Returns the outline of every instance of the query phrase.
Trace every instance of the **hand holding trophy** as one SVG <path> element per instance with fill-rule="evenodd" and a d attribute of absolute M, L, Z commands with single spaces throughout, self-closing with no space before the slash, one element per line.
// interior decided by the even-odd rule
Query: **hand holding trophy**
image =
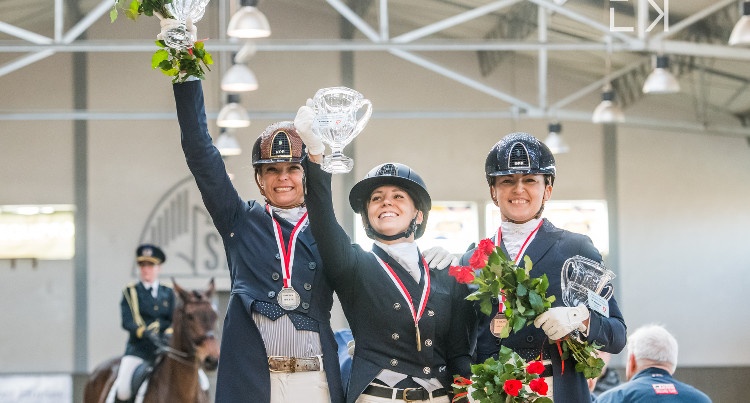
<path fill-rule="evenodd" d="M 343 154 L 343 148 L 355 138 L 364 128 L 372 113 L 372 106 L 370 101 L 364 98 L 362 94 L 352 89 L 345 87 L 332 87 L 319 89 L 313 98 L 311 107 L 316 114 L 312 126 L 312 131 L 331 147 L 331 154 L 324 157 L 321 168 L 330 173 L 349 173 L 353 167 L 353 160 Z"/>
<path fill-rule="evenodd" d="M 152 68 L 158 68 L 166 75 L 173 77 L 173 82 L 184 82 L 191 76 L 200 79 L 205 78 L 204 67 L 210 71 L 209 65 L 213 64 L 211 55 L 205 51 L 203 43 L 197 40 L 195 24 L 204 16 L 206 6 L 211 0 L 116 0 L 110 14 L 110 19 L 113 23 L 118 17 L 118 8 L 122 8 L 129 19 L 136 20 L 140 15 L 155 16 L 160 19 L 161 31 L 157 38 L 156 44 L 162 49 L 157 50 L 152 57 Z"/>

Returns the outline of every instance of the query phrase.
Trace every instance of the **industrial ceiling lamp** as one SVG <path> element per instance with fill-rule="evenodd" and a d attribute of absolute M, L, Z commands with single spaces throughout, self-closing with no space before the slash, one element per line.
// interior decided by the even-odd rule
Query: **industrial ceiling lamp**
<path fill-rule="evenodd" d="M 548 135 L 544 142 L 553 154 L 560 154 L 569 152 L 570 148 L 566 141 L 562 138 L 561 133 L 561 124 L 558 122 L 554 123 L 550 123 L 548 127 L 549 134 Z"/>
<path fill-rule="evenodd" d="M 264 38 L 270 36 L 271 32 L 269 22 L 263 13 L 256 8 L 257 0 L 240 0 L 241 7 L 231 18 L 227 30 L 227 35 L 236 38 Z"/>
<path fill-rule="evenodd" d="M 669 57 L 665 55 L 658 55 L 656 58 L 656 67 L 647 78 L 642 89 L 643 93 L 664 94 L 676 93 L 680 92 L 680 87 L 679 83 L 669 70 Z"/>
<path fill-rule="evenodd" d="M 221 83 L 221 89 L 226 92 L 248 92 L 258 89 L 258 82 L 253 72 L 246 65 L 239 61 L 237 55 L 233 59 L 234 63 L 223 75 Z"/>
<path fill-rule="evenodd" d="M 218 137 L 215 142 L 215 146 L 223 157 L 234 156 L 239 155 L 243 152 L 237 140 L 230 130 L 226 128 L 222 128 Z"/>
<path fill-rule="evenodd" d="M 743 14 L 732 30 L 728 43 L 730 45 L 745 45 L 750 44 L 750 1 L 743 1 Z"/>
<path fill-rule="evenodd" d="M 233 94 L 229 94 L 227 97 L 227 103 L 220 111 L 217 118 L 217 123 L 218 127 L 231 128 L 249 127 L 250 123 L 249 113 L 239 103 L 239 95 Z"/>
<path fill-rule="evenodd" d="M 624 115 L 622 111 L 615 102 L 615 93 L 608 84 L 604 89 L 602 95 L 602 101 L 595 109 L 592 116 L 592 123 L 616 123 L 624 121 Z"/>

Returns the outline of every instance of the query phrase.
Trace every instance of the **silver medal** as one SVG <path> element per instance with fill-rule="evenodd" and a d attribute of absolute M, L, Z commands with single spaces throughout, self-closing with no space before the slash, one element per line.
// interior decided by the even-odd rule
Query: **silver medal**
<path fill-rule="evenodd" d="M 278 304 L 285 310 L 294 310 L 300 305 L 301 299 L 300 295 L 291 287 L 284 287 L 278 292 L 277 297 Z"/>

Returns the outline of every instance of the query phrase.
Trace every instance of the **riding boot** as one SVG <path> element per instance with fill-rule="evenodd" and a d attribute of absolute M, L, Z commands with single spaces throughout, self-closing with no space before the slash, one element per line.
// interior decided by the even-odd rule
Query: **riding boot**
<path fill-rule="evenodd" d="M 134 399 L 132 397 L 131 399 L 123 400 L 119 399 L 115 393 L 114 402 L 115 403 L 133 403 L 134 401 Z"/>

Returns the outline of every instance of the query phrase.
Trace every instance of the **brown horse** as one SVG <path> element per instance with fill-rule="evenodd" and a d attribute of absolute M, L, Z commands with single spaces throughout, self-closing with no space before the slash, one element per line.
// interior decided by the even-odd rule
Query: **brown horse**
<path fill-rule="evenodd" d="M 143 403 L 171 403 L 175 402 L 194 403 L 209 402 L 208 394 L 200 388 L 199 369 L 214 370 L 218 367 L 219 351 L 219 341 L 213 336 L 218 316 L 211 302 L 211 298 L 215 290 L 213 278 L 204 292 L 183 290 L 173 279 L 173 286 L 179 297 L 180 301 L 175 308 L 172 325 L 174 333 L 164 358 L 156 364 L 148 382 L 148 386 L 143 399 Z M 103 363 L 94 370 L 87 381 L 84 392 L 84 403 L 104 403 L 117 375 L 120 357 L 116 357 Z"/>

